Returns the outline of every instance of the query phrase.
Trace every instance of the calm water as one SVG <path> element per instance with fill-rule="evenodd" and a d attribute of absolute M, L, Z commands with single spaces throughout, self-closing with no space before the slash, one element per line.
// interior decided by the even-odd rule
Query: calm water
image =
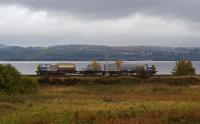
<path fill-rule="evenodd" d="M 59 63 L 75 63 L 77 67 L 77 70 L 80 70 L 81 68 L 85 68 L 90 61 L 58 61 L 26 61 L 0 61 L 0 64 L 11 64 L 17 68 L 22 74 L 35 74 L 36 68 L 38 64 L 42 64 Z M 142 64 L 152 64 L 156 65 L 158 73 L 156 74 L 170 74 L 171 70 L 173 69 L 175 65 L 175 61 L 126 61 L 125 63 Z M 196 69 L 196 72 L 200 74 L 200 61 L 193 61 L 193 64 Z M 106 63 L 102 61 L 101 63 Z M 111 63 L 110 61 L 109 63 Z"/>

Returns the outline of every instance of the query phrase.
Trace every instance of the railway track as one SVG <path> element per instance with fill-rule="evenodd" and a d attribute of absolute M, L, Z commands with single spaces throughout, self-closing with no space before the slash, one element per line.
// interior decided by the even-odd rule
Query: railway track
<path fill-rule="evenodd" d="M 54 78 L 59 77 L 59 78 L 70 77 L 105 77 L 102 75 L 23 75 L 21 76 L 27 77 L 31 77 L 35 78 L 46 77 Z M 126 76 L 135 77 L 139 77 L 139 75 L 110 75 L 107 77 L 113 77 Z M 153 75 L 153 77 L 176 77 L 178 76 L 170 75 Z M 192 76 L 195 77 L 200 77 L 200 75 L 194 75 L 196 76 Z M 181 76 L 184 77 L 186 76 Z"/>

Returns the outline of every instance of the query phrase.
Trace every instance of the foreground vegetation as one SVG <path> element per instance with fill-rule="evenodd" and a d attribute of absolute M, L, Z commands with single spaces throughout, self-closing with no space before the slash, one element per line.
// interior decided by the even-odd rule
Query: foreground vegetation
<path fill-rule="evenodd" d="M 2 92 L 6 93 L 11 96 L 13 96 L 17 94 L 27 94 L 36 93 L 38 89 L 39 85 L 37 81 L 38 80 L 36 80 L 32 78 L 26 77 L 22 77 L 19 72 L 16 68 L 8 64 L 9 65 L 0 65 L 0 92 Z"/>
<path fill-rule="evenodd" d="M 196 77 L 187 76 L 183 77 L 154 77 L 146 79 L 142 79 L 130 77 L 100 78 L 51 78 L 52 79 L 44 78 L 37 79 L 41 86 L 37 94 L 23 95 L 19 94 L 13 97 L 0 92 L 0 123 L 3 124 L 72 124 L 70 123 L 79 124 L 99 124 L 103 123 L 108 124 L 117 124 L 122 123 L 126 124 L 130 123 L 143 124 L 161 124 L 165 123 L 174 124 L 196 124 L 200 123 L 200 79 Z"/>
<path fill-rule="evenodd" d="M 187 60 L 179 60 L 181 61 L 177 61 L 176 64 L 176 65 L 172 71 L 172 74 L 175 75 L 180 75 L 178 76 L 183 75 L 195 75 L 196 74 L 196 70 L 193 66 L 192 62 Z"/>

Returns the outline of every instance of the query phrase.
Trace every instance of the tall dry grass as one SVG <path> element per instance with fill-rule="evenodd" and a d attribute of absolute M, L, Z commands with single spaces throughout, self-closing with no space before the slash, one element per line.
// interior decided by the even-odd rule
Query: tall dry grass
<path fill-rule="evenodd" d="M 13 98 L 2 94 L 0 96 L 0 124 L 77 124 L 135 124 L 175 124 L 189 124 L 187 123 L 196 124 L 200 123 L 200 86 L 197 81 L 199 79 L 192 79 L 194 83 L 188 85 L 182 84 L 176 84 L 177 79 L 172 84 L 170 81 L 160 82 L 151 82 L 157 80 L 153 78 L 145 79 L 147 82 L 140 83 L 142 82 L 140 80 L 133 78 L 120 77 L 116 83 L 114 83 L 114 79 L 105 79 L 107 80 L 96 78 L 84 78 L 84 81 L 80 79 L 67 79 L 68 83 L 71 81 L 79 82 L 74 85 L 58 84 L 54 82 L 55 84 L 48 85 L 48 83 L 43 83 L 38 92 L 40 93 L 28 95 L 18 95 Z M 94 82 L 101 79 L 101 83 Z M 63 82 L 66 79 L 62 79 Z M 167 79 L 169 80 L 174 81 L 171 79 Z M 181 77 L 173 77 L 177 78 Z"/>

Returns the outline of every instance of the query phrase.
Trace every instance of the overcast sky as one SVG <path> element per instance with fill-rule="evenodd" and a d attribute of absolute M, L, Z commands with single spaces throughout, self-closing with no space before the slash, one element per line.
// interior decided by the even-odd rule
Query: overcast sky
<path fill-rule="evenodd" d="M 0 44 L 27 46 L 45 46 L 56 45 L 79 44 L 104 45 L 124 46 L 131 45 L 143 45 L 166 46 L 178 47 L 183 46 L 196 47 L 200 47 L 200 0 L 0 0 Z"/>

